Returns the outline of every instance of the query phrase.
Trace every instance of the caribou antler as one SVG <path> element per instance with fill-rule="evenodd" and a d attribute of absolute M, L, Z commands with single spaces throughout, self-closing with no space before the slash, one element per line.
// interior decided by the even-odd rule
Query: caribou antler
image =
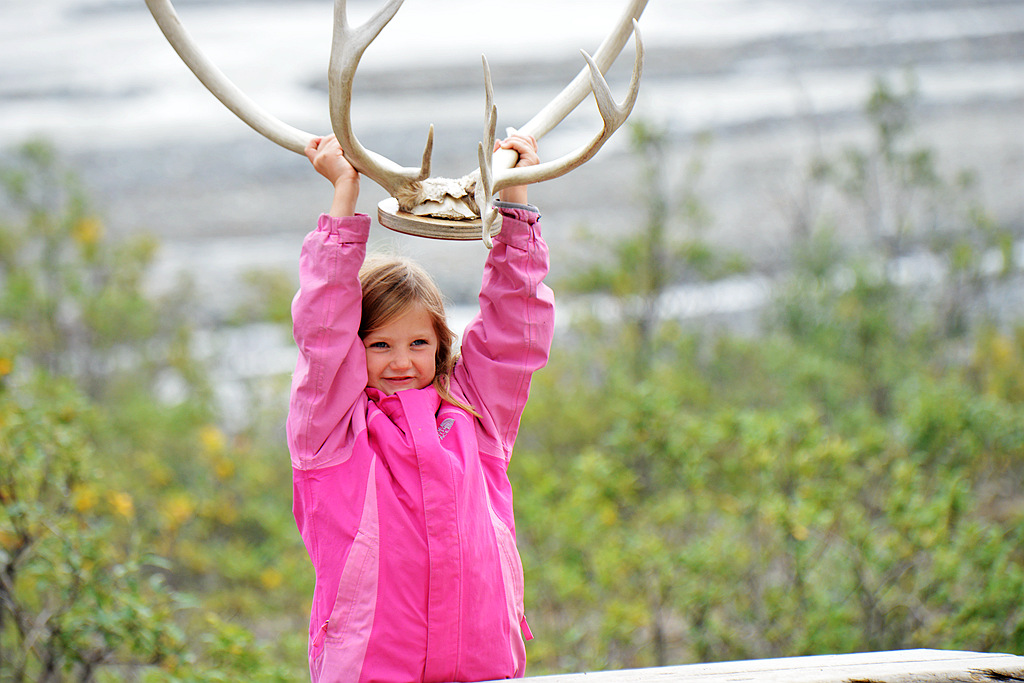
<path fill-rule="evenodd" d="M 494 194 L 507 187 L 557 178 L 589 160 L 626 119 L 636 101 L 644 52 L 636 24 L 648 0 L 631 0 L 617 25 L 592 57 L 583 52 L 587 65 L 569 85 L 519 131 L 539 139 L 573 111 L 590 92 L 594 93 L 603 121 L 602 131 L 585 146 L 556 160 L 528 168 L 516 169 L 516 152 L 502 149 L 491 155 L 497 118 L 489 69 L 484 58 L 487 109 L 484 141 L 479 149 L 480 169 L 457 180 L 428 178 L 433 140 L 433 126 L 429 131 L 420 168 L 407 168 L 363 147 L 352 131 L 351 111 L 354 76 L 363 52 L 399 10 L 405 0 L 390 0 L 363 25 L 353 29 L 348 22 L 346 0 L 335 0 L 333 39 L 329 72 L 329 94 L 332 126 L 346 156 L 356 169 L 376 182 L 394 198 L 380 203 L 378 216 L 385 227 L 413 234 L 448 239 L 474 239 L 480 226 L 483 239 L 490 247 L 490 237 L 500 226 L 489 203 Z M 313 135 L 292 127 L 267 113 L 228 80 L 196 45 L 179 20 L 169 0 L 145 0 L 167 40 L 203 84 L 231 111 L 265 137 L 291 151 L 302 153 Z M 636 37 L 636 58 L 629 93 L 622 104 L 615 104 L 603 75 L 618 56 L 631 34 Z M 479 225 L 472 221 L 449 219 L 482 217 Z"/>
<path fill-rule="evenodd" d="M 497 214 L 490 205 L 489 198 L 507 187 L 536 183 L 560 177 L 590 160 L 619 127 L 626 121 L 636 102 L 644 58 L 644 49 L 637 22 L 633 18 L 632 27 L 636 43 L 636 54 L 629 92 L 622 105 L 615 102 L 599 65 L 587 52 L 581 51 L 589 69 L 590 83 L 589 89 L 593 92 L 603 121 L 602 129 L 589 143 L 572 152 L 552 161 L 528 167 L 514 168 L 515 155 L 487 155 L 486 150 L 494 147 L 497 111 L 493 103 L 493 89 L 487 59 L 483 58 L 488 115 L 484 138 L 479 147 L 480 181 L 476 189 L 476 203 L 481 207 L 482 239 L 489 246 Z M 563 92 L 564 102 L 558 98 L 537 116 L 518 132 L 539 137 L 563 120 L 578 104 L 565 94 L 571 92 L 575 81 Z"/>
<path fill-rule="evenodd" d="M 379 184 L 393 197 L 398 198 L 400 207 L 409 210 L 419 195 L 419 182 L 428 178 L 430 171 L 430 159 L 433 143 L 433 125 L 429 131 L 420 169 L 404 168 L 389 159 L 364 148 L 352 131 L 351 118 L 352 91 L 354 76 L 363 52 L 398 11 L 405 0 L 390 0 L 368 21 L 356 30 L 349 26 L 345 0 L 336 0 L 334 14 L 335 25 L 329 69 L 329 93 L 332 127 L 347 159 L 359 171 Z"/>

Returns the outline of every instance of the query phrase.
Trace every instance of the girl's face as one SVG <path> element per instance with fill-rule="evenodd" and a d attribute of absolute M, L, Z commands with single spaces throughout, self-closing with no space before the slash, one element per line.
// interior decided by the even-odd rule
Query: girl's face
<path fill-rule="evenodd" d="M 365 347 L 368 379 L 367 386 L 378 389 L 386 395 L 410 388 L 421 389 L 431 384 L 435 378 L 438 340 L 431 318 L 422 305 L 416 304 L 387 324 L 367 334 L 363 341 Z"/>

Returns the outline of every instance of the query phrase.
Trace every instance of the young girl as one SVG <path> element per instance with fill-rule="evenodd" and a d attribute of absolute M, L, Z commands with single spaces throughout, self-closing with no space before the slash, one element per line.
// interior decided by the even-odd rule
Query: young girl
<path fill-rule="evenodd" d="M 487 257 L 480 296 L 480 313 L 466 329 L 457 360 L 438 289 L 421 269 L 402 259 L 364 259 L 370 219 L 354 213 L 359 179 L 333 137 L 313 139 L 306 151 L 315 168 L 335 186 L 331 210 L 304 241 L 300 261 L 300 289 L 291 308 L 299 357 L 293 381 L 287 429 L 294 476 L 294 514 L 317 575 L 310 624 L 309 656 L 312 681 L 477 681 L 524 676 L 525 638 L 531 638 L 524 616 L 522 567 L 515 543 L 512 491 L 506 472 L 532 374 L 547 361 L 553 326 L 553 297 L 542 280 L 548 269 L 548 251 L 540 236 L 537 210 L 526 204 L 526 187 L 511 188 L 501 195 L 502 229 Z M 518 151 L 521 165 L 537 163 L 535 139 L 513 135 L 499 145 Z"/>

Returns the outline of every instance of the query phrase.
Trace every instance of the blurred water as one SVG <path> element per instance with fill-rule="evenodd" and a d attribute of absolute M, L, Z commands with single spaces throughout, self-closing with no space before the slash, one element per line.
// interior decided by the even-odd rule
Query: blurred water
<path fill-rule="evenodd" d="M 847 135 L 877 75 L 913 68 L 920 86 L 928 133 L 953 164 L 979 165 L 989 204 L 1006 223 L 1024 223 L 1024 0 L 651 0 L 641 22 L 649 59 L 634 119 L 663 122 L 681 149 L 700 130 L 716 133 L 703 192 L 716 217 L 715 237 L 740 248 L 770 253 L 788 228 L 776 211 L 782 182 L 804 164 L 801 156 L 828 134 Z M 113 234 L 142 229 L 157 231 L 166 244 L 160 271 L 166 283 L 182 268 L 198 278 L 210 307 L 223 306 L 239 272 L 255 265 L 293 268 L 299 242 L 328 197 L 305 160 L 268 143 L 239 122 L 202 87 L 167 45 L 142 0 L 0 0 L 0 154 L 30 137 L 45 136 L 73 161 L 97 199 Z M 479 55 L 485 52 L 494 70 L 500 127 L 522 124 L 582 67 L 579 47 L 594 51 L 626 1 L 592 0 L 587 3 L 517 0 L 481 3 L 468 0 L 410 0 L 366 53 L 356 81 L 355 129 L 366 145 L 404 164 L 416 164 L 428 124 L 436 125 L 435 174 L 460 175 L 472 169 L 483 120 Z M 257 102 L 290 124 L 315 133 L 329 129 L 325 83 L 332 22 L 330 0 L 180 0 L 176 5 L 183 22 L 222 70 Z M 624 133 L 618 134 L 587 167 L 530 191 L 541 208 L 558 269 L 575 250 L 572 233 L 579 222 L 614 231 L 634 220 L 636 191 Z M 472 275 L 482 257 L 479 243 L 457 245 L 405 238 L 377 229 L 374 239 L 438 264 L 439 278 L 456 300 L 466 301 L 476 287 Z M 541 142 L 549 159 L 570 149 L 591 133 L 596 120 L 589 101 L 580 112 Z M 360 22 L 379 6 L 378 0 L 351 0 L 350 15 Z M 372 214 L 383 192 L 365 182 L 360 209 Z M 627 64 L 616 67 L 611 79 L 616 93 L 625 89 Z"/>
<path fill-rule="evenodd" d="M 1021 34 L 1024 30 L 1024 2 L 963 0 L 651 0 L 640 25 L 651 52 L 643 106 L 694 127 L 795 113 L 794 87 L 797 83 L 816 110 L 845 109 L 860 102 L 874 70 L 916 64 L 927 96 L 938 101 L 1020 97 L 1024 87 Z M 208 139 L 237 133 L 237 125 L 185 70 L 165 42 L 141 0 L 4 0 L 0 5 L 0 148 L 39 133 L 74 148 L 118 147 L 132 140 L 171 142 Z M 543 101 L 557 84 L 549 81 L 582 66 L 577 49 L 593 51 L 625 3 L 621 0 L 590 0 L 582 12 L 578 3 L 537 0 L 480 3 L 467 0 L 409 0 L 363 58 L 359 84 L 372 91 L 360 100 L 357 113 L 367 127 L 481 124 L 479 55 L 484 52 L 495 66 L 526 64 L 541 77 L 526 79 L 535 99 L 513 88 L 502 102 L 502 80 L 496 80 L 500 105 L 515 108 L 519 99 Z M 182 21 L 217 64 L 251 96 L 285 121 L 317 131 L 329 128 L 323 82 L 331 42 L 331 1 L 245 2 L 238 0 L 190 0 L 177 3 Z M 396 106 L 387 89 L 395 74 L 412 69 L 448 71 L 456 80 L 419 91 L 414 105 Z M 350 2 L 350 15 L 358 22 L 379 5 L 375 0 Z M 545 73 L 537 64 L 568 64 L 568 70 Z M 466 102 L 453 107 L 448 97 L 464 89 Z"/>

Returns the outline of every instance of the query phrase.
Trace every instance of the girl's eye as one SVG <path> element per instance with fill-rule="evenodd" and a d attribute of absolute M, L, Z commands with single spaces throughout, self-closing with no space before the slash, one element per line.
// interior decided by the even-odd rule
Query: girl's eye
<path fill-rule="evenodd" d="M 375 342 L 370 344 L 369 348 L 386 349 L 388 345 L 384 342 Z"/>
<path fill-rule="evenodd" d="M 430 343 L 426 340 L 424 339 L 420 339 L 413 342 L 413 346 L 427 345 Z"/>

